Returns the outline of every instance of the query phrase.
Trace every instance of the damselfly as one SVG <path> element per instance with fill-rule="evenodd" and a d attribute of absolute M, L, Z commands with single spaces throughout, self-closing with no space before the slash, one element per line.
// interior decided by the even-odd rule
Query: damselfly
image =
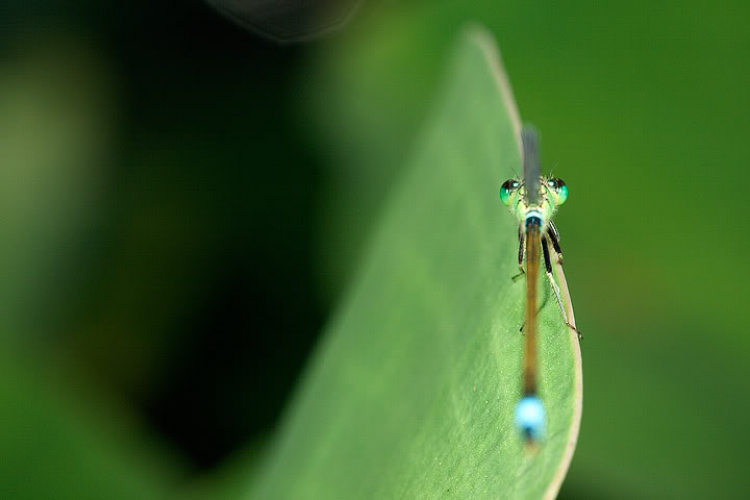
<path fill-rule="evenodd" d="M 543 437 L 546 424 L 546 410 L 537 392 L 537 364 L 536 360 L 537 306 L 540 248 L 543 256 L 546 275 L 565 324 L 580 334 L 566 312 L 560 289 L 554 277 L 550 250 L 551 245 L 564 289 L 564 295 L 569 301 L 569 294 L 562 270 L 562 256 L 559 233 L 551 219 L 557 209 L 568 199 L 568 189 L 562 179 L 540 175 L 536 133 L 532 127 L 525 127 L 521 133 L 523 149 L 523 180 L 511 179 L 503 183 L 500 192 L 501 200 L 517 218 L 519 225 L 519 240 L 518 263 L 521 275 L 525 275 L 526 283 L 524 322 L 525 346 L 524 351 L 522 396 L 516 407 L 515 422 L 528 443 L 532 444 Z M 526 264 L 525 271 L 523 266 L 524 260 Z"/>

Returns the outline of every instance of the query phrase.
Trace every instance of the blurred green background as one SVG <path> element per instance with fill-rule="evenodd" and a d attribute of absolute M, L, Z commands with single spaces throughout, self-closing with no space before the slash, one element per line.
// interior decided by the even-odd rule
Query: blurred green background
<path fill-rule="evenodd" d="M 750 153 L 750 9 L 745 2 L 578 2 L 558 6 L 540 2 L 377 1 L 365 3 L 345 27 L 313 43 L 279 46 L 238 28 L 202 2 L 137 1 L 106 5 L 86 0 L 64 8 L 52 2 L 5 2 L 0 9 L 0 468 L 0 498 L 160 498 L 190 494 L 211 498 L 249 480 L 253 466 L 299 376 L 307 356 L 355 270 L 367 231 L 408 153 L 441 82 L 450 45 L 465 22 L 482 22 L 497 38 L 523 118 L 541 130 L 543 164 L 568 182 L 572 197 L 557 217 L 578 324 L 584 334 L 584 415 L 579 443 L 561 498 L 746 498 L 750 493 L 747 420 L 750 347 L 745 251 L 750 245 L 746 191 Z M 498 199 L 498 218 L 508 216 Z"/>

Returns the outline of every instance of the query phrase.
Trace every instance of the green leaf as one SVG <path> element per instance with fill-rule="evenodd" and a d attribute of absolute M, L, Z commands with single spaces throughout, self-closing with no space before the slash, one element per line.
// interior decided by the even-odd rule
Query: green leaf
<path fill-rule="evenodd" d="M 577 341 L 564 325 L 553 299 L 544 293 L 540 315 L 540 393 L 549 410 L 548 437 L 535 453 L 527 451 L 513 424 L 513 410 L 520 394 L 522 345 L 523 280 L 510 280 L 517 271 L 517 225 L 498 198 L 500 183 L 520 170 L 517 112 L 495 49 L 489 35 L 475 28 L 462 37 L 446 76 L 447 82 L 372 235 L 359 272 L 338 314 L 332 321 L 264 464 L 249 498 L 265 499 L 448 498 L 551 498 L 557 493 L 570 461 L 578 432 L 581 405 L 580 362 Z"/>

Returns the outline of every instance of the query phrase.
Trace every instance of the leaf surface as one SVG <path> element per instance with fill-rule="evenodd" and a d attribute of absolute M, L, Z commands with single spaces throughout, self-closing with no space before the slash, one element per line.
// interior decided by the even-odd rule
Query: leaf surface
<path fill-rule="evenodd" d="M 521 170 L 517 112 L 493 42 L 485 32 L 473 27 L 460 40 L 449 65 L 444 88 L 370 239 L 357 276 L 316 353 L 248 498 L 264 499 L 455 498 L 489 499 L 554 497 L 562 482 L 577 438 L 581 404 L 580 356 L 577 341 L 564 325 L 551 295 L 543 288 L 539 323 L 540 393 L 548 408 L 548 437 L 536 452 L 527 452 L 513 424 L 513 410 L 520 394 L 522 343 L 523 280 L 510 280 L 517 271 L 517 224 L 497 197 L 502 182 Z"/>

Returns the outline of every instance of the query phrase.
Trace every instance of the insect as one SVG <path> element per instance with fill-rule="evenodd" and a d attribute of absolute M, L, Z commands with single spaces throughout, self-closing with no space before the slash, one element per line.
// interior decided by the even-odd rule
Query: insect
<path fill-rule="evenodd" d="M 525 276 L 526 282 L 524 324 L 521 328 L 525 335 L 522 394 L 515 411 L 515 422 L 528 444 L 532 444 L 544 437 L 546 423 L 546 413 L 544 405 L 537 392 L 537 366 L 536 359 L 537 307 L 540 248 L 544 259 L 546 276 L 558 304 L 564 323 L 575 331 L 580 339 L 580 333 L 568 318 L 559 287 L 555 280 L 550 252 L 551 245 L 564 289 L 565 297 L 570 299 L 562 268 L 562 253 L 558 231 L 551 219 L 560 205 L 564 204 L 568 197 L 568 188 L 561 179 L 549 176 L 541 176 L 537 148 L 537 134 L 533 128 L 526 126 L 521 133 L 523 152 L 523 180 L 511 179 L 504 182 L 500 190 L 500 198 L 519 222 L 519 239 L 518 262 L 520 274 L 515 277 Z"/>

